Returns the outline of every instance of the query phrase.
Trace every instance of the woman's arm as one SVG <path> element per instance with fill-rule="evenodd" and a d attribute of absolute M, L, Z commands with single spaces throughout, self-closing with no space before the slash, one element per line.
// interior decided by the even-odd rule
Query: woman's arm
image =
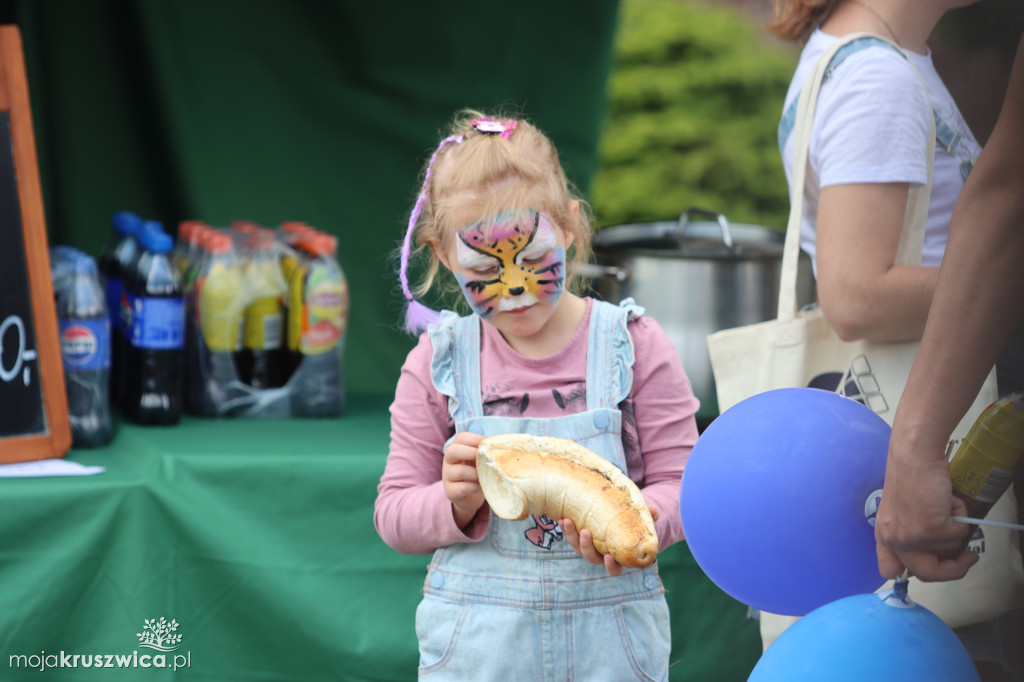
<path fill-rule="evenodd" d="M 906 341 L 921 338 L 938 275 L 938 268 L 901 266 L 894 265 L 910 185 L 904 183 L 838 185 L 824 188 L 821 193 L 816 224 L 818 296 L 824 315 L 837 334 L 844 340 Z"/>

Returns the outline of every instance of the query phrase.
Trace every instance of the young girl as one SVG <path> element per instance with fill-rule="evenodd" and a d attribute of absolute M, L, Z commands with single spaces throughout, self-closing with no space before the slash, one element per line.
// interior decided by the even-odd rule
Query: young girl
<path fill-rule="evenodd" d="M 433 264 L 420 291 L 430 288 L 442 268 L 452 273 L 473 313 L 465 317 L 443 312 L 407 357 L 391 408 L 391 447 L 375 507 L 375 525 L 383 540 L 401 553 L 433 553 L 415 622 L 420 648 L 420 675 L 438 679 L 640 679 L 667 680 L 670 649 L 669 614 L 656 563 L 644 569 L 627 569 L 595 550 L 590 531 L 566 520 L 535 516 L 517 523 L 492 516 L 479 486 L 475 466 L 476 446 L 484 436 L 514 432 L 570 438 L 609 459 L 638 483 L 655 519 L 661 550 L 683 538 L 677 498 L 683 467 L 697 436 L 694 415 L 699 407 L 675 349 L 657 324 L 630 300 L 617 306 L 572 294 L 566 286 L 573 261 L 586 257 L 590 226 L 580 200 L 573 197 L 553 145 L 536 127 L 521 119 L 494 119 L 464 111 L 428 163 L 405 240 L 400 277 L 408 302 L 407 329 L 420 330 L 431 313 L 414 299 L 406 275 L 413 236 L 430 251 Z"/>

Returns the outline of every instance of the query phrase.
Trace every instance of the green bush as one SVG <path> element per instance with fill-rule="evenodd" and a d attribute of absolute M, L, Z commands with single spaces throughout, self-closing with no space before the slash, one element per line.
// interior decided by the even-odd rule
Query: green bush
<path fill-rule="evenodd" d="M 715 6 L 694 0 L 622 0 L 609 86 L 608 112 L 599 152 L 599 163 L 590 194 L 598 227 L 626 222 L 674 219 L 686 208 L 697 207 L 722 212 L 735 222 L 749 222 L 784 229 L 788 211 L 787 187 L 776 142 L 776 130 L 788 84 L 797 61 L 798 49 L 775 41 L 750 16 L 734 6 Z"/>

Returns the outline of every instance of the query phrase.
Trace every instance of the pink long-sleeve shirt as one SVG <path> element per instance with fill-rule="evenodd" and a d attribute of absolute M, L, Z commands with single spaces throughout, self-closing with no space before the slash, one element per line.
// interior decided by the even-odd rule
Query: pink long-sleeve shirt
<path fill-rule="evenodd" d="M 451 504 L 443 492 L 441 477 L 444 444 L 454 433 L 454 424 L 447 410 L 447 398 L 432 385 L 430 370 L 433 348 L 425 333 L 404 362 L 391 409 L 391 446 L 385 469 L 379 484 L 374 517 L 375 526 L 386 544 L 405 554 L 424 554 L 455 543 L 480 541 L 486 536 L 490 515 L 486 503 L 464 530 L 455 525 Z M 657 507 L 660 515 L 656 525 L 661 550 L 683 538 L 678 499 L 683 468 L 698 435 L 694 416 L 699 406 L 676 350 L 655 320 L 645 316 L 631 321 L 628 326 L 635 350 L 632 390 L 622 405 L 623 439 L 629 477 L 638 484 L 649 506 Z M 513 350 L 493 325 L 481 324 L 481 385 L 485 413 L 521 417 L 554 417 L 586 411 L 586 370 L 590 312 L 594 301 L 588 300 L 587 312 L 571 341 L 558 353 L 543 359 L 526 358 Z"/>

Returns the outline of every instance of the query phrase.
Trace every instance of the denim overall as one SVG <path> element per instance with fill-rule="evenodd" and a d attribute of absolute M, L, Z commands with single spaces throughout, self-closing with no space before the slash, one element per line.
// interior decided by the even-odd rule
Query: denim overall
<path fill-rule="evenodd" d="M 667 680 L 670 650 L 669 613 L 655 563 L 644 569 L 627 569 L 618 577 L 609 577 L 604 567 L 584 561 L 562 536 L 556 520 L 533 516 L 515 523 L 491 514 L 487 536 L 479 542 L 458 544 L 437 550 L 429 567 L 415 621 L 420 650 L 420 676 L 438 680 L 501 680 L 505 682 L 561 680 Z M 571 439 L 600 454 L 624 471 L 626 467 L 621 438 L 621 414 L 617 407 L 631 390 L 634 353 L 626 322 L 644 311 L 629 299 L 618 306 L 596 300 L 592 307 L 587 354 L 587 411 L 553 418 L 520 418 L 483 415 L 480 379 L 480 322 L 478 316 L 458 317 L 449 312 L 429 331 L 434 350 L 431 371 L 434 386 L 447 396 L 456 431 L 492 435 L 514 432 Z"/>

